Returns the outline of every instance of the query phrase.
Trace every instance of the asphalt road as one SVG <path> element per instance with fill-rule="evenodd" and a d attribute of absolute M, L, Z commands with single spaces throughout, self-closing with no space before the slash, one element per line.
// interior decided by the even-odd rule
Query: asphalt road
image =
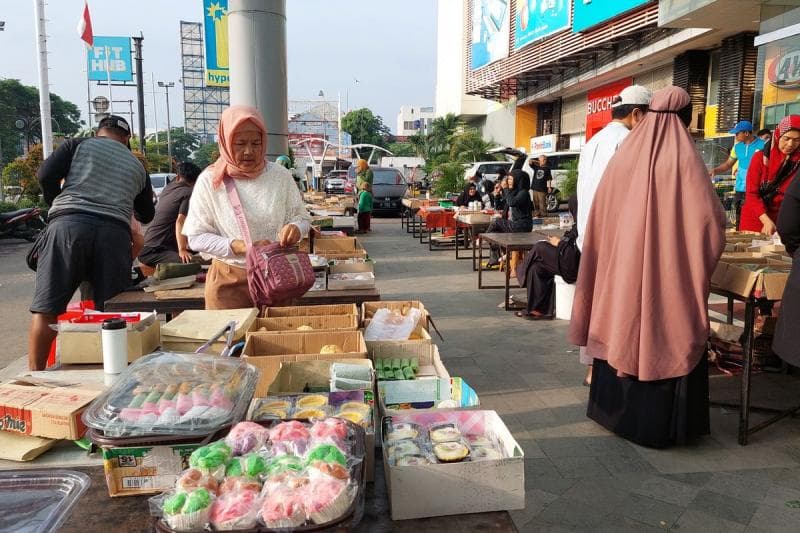
<path fill-rule="evenodd" d="M 7 366 L 11 361 L 25 355 L 27 351 L 27 334 L 30 318 L 28 310 L 33 293 L 34 283 L 34 273 L 29 270 L 25 262 L 25 256 L 32 244 L 22 240 L 2 239 L 0 243 L 0 368 Z"/>

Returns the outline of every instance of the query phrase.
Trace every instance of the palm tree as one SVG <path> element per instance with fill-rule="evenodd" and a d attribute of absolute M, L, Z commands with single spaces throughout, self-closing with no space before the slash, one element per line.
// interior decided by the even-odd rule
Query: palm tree
<path fill-rule="evenodd" d="M 425 135 L 421 133 L 417 133 L 408 137 L 407 141 L 411 146 L 416 156 L 426 159 L 429 159 L 431 154 L 430 148 L 429 135 Z"/>
<path fill-rule="evenodd" d="M 496 156 L 488 152 L 497 146 L 493 141 L 485 141 L 477 130 L 472 129 L 464 132 L 453 137 L 450 152 L 450 158 L 455 161 L 464 162 L 473 162 L 491 160 L 495 160 Z"/>
<path fill-rule="evenodd" d="M 431 146 L 435 152 L 442 153 L 449 150 L 453 137 L 459 130 L 463 128 L 463 124 L 454 113 L 448 113 L 447 115 L 434 119 L 431 124 L 431 132 L 429 135 Z"/>

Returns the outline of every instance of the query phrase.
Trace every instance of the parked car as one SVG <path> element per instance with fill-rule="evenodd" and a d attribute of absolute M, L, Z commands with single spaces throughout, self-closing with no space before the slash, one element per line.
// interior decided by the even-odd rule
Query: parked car
<path fill-rule="evenodd" d="M 345 194 L 354 192 L 354 188 L 353 183 L 348 179 L 348 170 L 335 170 L 328 173 L 324 178 L 324 182 L 323 189 L 325 193 L 332 194 Z"/>
<path fill-rule="evenodd" d="M 559 151 L 540 155 L 547 155 L 548 165 L 551 169 L 553 191 L 547 195 L 546 204 L 548 212 L 554 212 L 559 210 L 561 204 L 567 202 L 568 198 L 563 197 L 561 190 L 568 175 L 568 170 L 562 168 L 566 165 L 572 163 L 577 163 L 580 153 L 579 151 Z M 536 158 L 541 154 L 533 154 L 530 158 Z"/>
<path fill-rule="evenodd" d="M 408 185 L 402 173 L 395 168 L 389 167 L 370 167 L 373 172 L 373 212 L 378 213 L 388 213 L 399 214 L 402 208 L 402 200 L 406 195 L 408 189 Z M 351 167 L 348 172 L 348 176 L 355 184 L 355 168 Z"/>
<path fill-rule="evenodd" d="M 483 179 L 488 179 L 495 182 L 501 170 L 510 171 L 513 162 L 507 161 L 482 161 L 480 162 L 476 162 L 470 165 L 466 166 L 464 180 L 467 181 L 479 171 L 482 173 Z"/>
<path fill-rule="evenodd" d="M 173 173 L 156 173 L 154 174 L 150 174 L 151 183 L 155 197 L 158 198 L 166 185 L 173 181 L 177 175 Z"/>

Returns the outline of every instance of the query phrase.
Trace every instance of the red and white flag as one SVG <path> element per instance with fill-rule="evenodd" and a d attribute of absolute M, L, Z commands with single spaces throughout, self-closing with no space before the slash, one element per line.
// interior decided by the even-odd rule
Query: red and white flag
<path fill-rule="evenodd" d="M 88 1 L 86 1 L 82 16 L 78 23 L 77 30 L 81 39 L 86 42 L 89 47 L 93 46 L 93 34 L 91 20 L 88 5 Z"/>

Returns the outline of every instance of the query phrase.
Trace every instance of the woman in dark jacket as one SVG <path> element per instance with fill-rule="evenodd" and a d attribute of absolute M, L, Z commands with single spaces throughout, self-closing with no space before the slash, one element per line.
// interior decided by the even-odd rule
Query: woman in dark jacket
<path fill-rule="evenodd" d="M 487 233 L 532 232 L 532 211 L 533 207 L 529 192 L 530 184 L 530 178 L 524 170 L 512 170 L 508 176 L 508 187 L 505 197 L 505 209 L 501 218 L 494 219 L 487 229 Z M 492 245 L 488 266 L 499 264 L 499 247 Z"/>
<path fill-rule="evenodd" d="M 456 201 L 456 205 L 460 207 L 467 207 L 470 202 L 477 201 L 481 201 L 480 196 L 477 191 L 477 185 L 475 182 L 471 182 L 466 185 L 462 193 L 458 197 Z"/>
<path fill-rule="evenodd" d="M 796 174 L 786 190 L 777 219 L 777 231 L 787 251 L 793 257 L 792 268 L 784 291 L 779 315 L 772 346 L 774 352 L 786 362 L 796 366 L 800 366 L 800 330 L 797 326 L 800 322 L 800 251 L 800 194 L 800 175 Z"/>
<path fill-rule="evenodd" d="M 577 280 L 578 268 L 580 260 L 580 252 L 576 244 L 577 234 L 577 225 L 573 225 L 572 229 L 568 230 L 561 239 L 552 236 L 549 241 L 542 241 L 536 244 L 527 254 L 524 260 L 517 269 L 516 274 L 521 287 L 527 287 L 527 310 L 514 313 L 519 317 L 530 320 L 547 319 L 553 319 L 555 304 L 554 276 L 558 275 L 562 277 L 566 283 L 572 284 Z M 577 199 L 574 195 L 569 201 L 569 209 L 575 221 L 577 214 Z"/>

